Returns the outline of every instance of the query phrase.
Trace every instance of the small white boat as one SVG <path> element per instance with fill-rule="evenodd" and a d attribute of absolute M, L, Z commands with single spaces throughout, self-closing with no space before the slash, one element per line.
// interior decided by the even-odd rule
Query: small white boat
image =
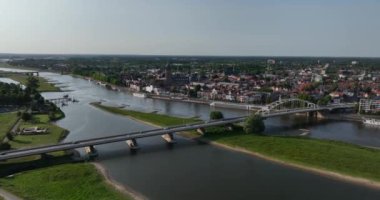
<path fill-rule="evenodd" d="M 148 96 L 144 93 L 133 93 L 133 96 L 142 98 L 146 98 Z"/>
<path fill-rule="evenodd" d="M 380 119 L 363 119 L 363 123 L 366 124 L 371 125 L 380 126 Z"/>

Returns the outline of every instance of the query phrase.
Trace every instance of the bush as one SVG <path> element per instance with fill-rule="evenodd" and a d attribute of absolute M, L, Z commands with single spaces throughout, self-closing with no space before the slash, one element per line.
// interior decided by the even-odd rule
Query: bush
<path fill-rule="evenodd" d="M 13 140 L 14 139 L 14 135 L 13 137 L 12 133 L 8 132 L 6 135 L 6 136 L 8 139 L 9 140 Z"/>
<path fill-rule="evenodd" d="M 218 111 L 213 111 L 211 112 L 210 113 L 210 119 L 213 120 L 217 120 L 225 118 L 224 117 L 222 112 Z"/>
<path fill-rule="evenodd" d="M 23 115 L 21 117 L 24 121 L 28 121 L 31 120 L 32 116 L 30 113 L 25 112 L 21 114 Z"/>
<path fill-rule="evenodd" d="M 249 134 L 255 133 L 258 134 L 262 133 L 265 129 L 265 125 L 263 121 L 263 118 L 259 115 L 251 115 L 245 120 L 244 125 L 244 131 Z"/>
<path fill-rule="evenodd" d="M 7 150 L 11 149 L 11 145 L 8 143 L 7 142 L 5 143 L 0 142 L 0 150 Z"/>

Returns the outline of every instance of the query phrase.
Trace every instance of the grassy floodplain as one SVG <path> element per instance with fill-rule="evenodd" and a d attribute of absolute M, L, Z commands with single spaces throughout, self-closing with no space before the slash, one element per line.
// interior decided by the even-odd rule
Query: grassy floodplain
<path fill-rule="evenodd" d="M 34 115 L 33 117 L 33 121 L 29 122 L 22 121 L 19 127 L 20 129 L 30 127 L 48 128 L 48 133 L 46 134 L 30 135 L 19 135 L 15 136 L 13 140 L 9 142 L 11 144 L 11 148 L 14 149 L 24 148 L 29 147 L 45 145 L 51 144 L 55 144 L 57 143 L 67 135 L 68 131 L 62 128 L 51 123 L 50 122 L 48 115 L 44 114 L 40 114 L 38 115 Z"/>
<path fill-rule="evenodd" d="M 0 179 L 0 187 L 15 194 L 25 199 L 37 200 L 44 199 L 78 199 L 133 199 L 118 191 L 110 185 L 104 179 L 93 165 L 84 163 L 67 163 L 71 160 L 66 156 L 64 152 L 56 152 L 51 154 L 53 157 L 46 160 L 40 159 L 40 156 L 32 156 L 23 158 L 15 159 L 0 163 L 0 171 L 3 172 L 22 169 L 22 173 L 17 173 L 12 176 L 7 176 Z M 21 121 L 20 128 L 36 126 L 49 129 L 49 134 L 33 135 L 17 135 L 10 143 L 12 149 L 16 149 L 51 144 L 55 144 L 65 137 L 68 131 L 51 123 L 47 114 L 35 115 L 30 122 Z"/>
<path fill-rule="evenodd" d="M 154 125 L 163 126 L 174 126 L 176 125 L 185 124 L 198 122 L 201 121 L 195 118 L 183 118 L 160 114 L 154 113 L 149 113 L 130 110 L 123 109 L 109 106 L 106 106 L 99 103 L 91 103 L 91 105 L 111 113 L 127 116 L 128 116 L 135 119 L 154 124 Z"/>
<path fill-rule="evenodd" d="M 293 163 L 305 166 L 344 174 L 356 177 L 360 177 L 376 181 L 380 181 L 380 172 L 379 168 L 380 160 L 380 150 L 373 149 L 337 141 L 316 139 L 300 137 L 278 136 L 269 136 L 249 134 L 245 134 L 242 127 L 237 126 L 234 131 L 228 132 L 220 128 L 209 128 L 205 137 L 210 140 L 230 146 L 245 149 L 249 151 L 261 154 L 265 156 L 284 161 L 288 163 Z"/>
<path fill-rule="evenodd" d="M 237 149 L 243 149 L 253 153 L 286 163 L 304 166 L 307 168 L 339 173 L 339 174 L 362 178 L 373 181 L 380 182 L 380 172 L 379 168 L 380 162 L 380 150 L 368 148 L 342 142 L 309 138 L 301 137 L 266 136 L 264 135 L 246 134 L 241 126 L 236 125 L 233 131 L 228 131 L 221 127 L 211 127 L 206 129 L 206 133 L 202 138 Z M 96 104 L 95 106 L 109 112 L 134 117 L 138 116 L 138 119 L 159 125 L 166 124 L 161 121 L 164 120 L 160 115 L 153 113 L 143 113 L 135 111 L 128 111 L 123 109 Z M 175 122 L 182 122 L 183 119 L 171 120 L 176 117 L 169 117 L 169 125 L 176 125 Z"/>
<path fill-rule="evenodd" d="M 48 83 L 46 79 L 42 77 L 38 77 L 40 87 L 37 90 L 40 92 L 57 92 L 62 91 L 57 87 L 53 85 L 55 84 L 49 83 Z M 27 80 L 28 76 L 23 74 L 13 74 L 11 75 L 7 75 L 6 77 L 14 80 L 19 82 L 24 85 L 28 84 L 27 83 Z"/>
<path fill-rule="evenodd" d="M 0 180 L 0 185 L 12 193 L 20 195 L 25 199 L 36 199 L 41 200 L 60 199 L 64 200 L 69 199 L 74 199 L 78 200 L 91 199 L 104 200 L 109 199 L 122 200 L 129 199 L 106 183 L 101 175 L 97 173 L 95 167 L 90 164 L 83 164 L 66 164 L 45 168 L 24 172 L 13 177 L 7 177 Z"/>
<path fill-rule="evenodd" d="M 46 79 L 42 77 L 38 77 L 40 87 L 37 90 L 40 92 L 57 92 L 61 91 L 59 87 L 55 87 L 54 84 L 48 83 Z M 14 80 L 19 82 L 24 85 L 26 85 L 28 76 L 21 73 L 17 74 L 16 72 L 15 74 L 11 74 L 4 76 L 6 77 Z M 0 63 L 0 67 L 6 68 L 23 69 L 30 70 L 34 70 L 32 69 L 25 68 L 15 67 L 6 63 Z"/>

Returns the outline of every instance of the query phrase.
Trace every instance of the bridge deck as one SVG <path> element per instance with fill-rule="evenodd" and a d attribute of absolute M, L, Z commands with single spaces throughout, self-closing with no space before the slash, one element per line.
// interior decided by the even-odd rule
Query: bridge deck
<path fill-rule="evenodd" d="M 91 146 L 104 144 L 117 142 L 124 141 L 131 139 L 135 139 L 154 136 L 163 135 L 169 133 L 183 132 L 184 131 L 195 130 L 195 129 L 221 125 L 232 123 L 237 123 L 243 121 L 246 117 L 239 117 L 222 120 L 214 121 L 192 124 L 181 126 L 157 129 L 150 130 L 146 131 L 123 134 L 105 137 L 83 140 L 76 141 L 72 142 L 62 143 L 54 145 L 45 146 L 32 148 L 0 152 L 0 161 L 4 160 L 41 154 L 73 149 Z"/>
<path fill-rule="evenodd" d="M 242 122 L 246 119 L 246 115 L 242 117 L 239 117 L 213 121 L 202 122 L 191 124 L 182 125 L 165 128 L 156 129 L 138 132 L 135 132 L 117 135 L 96 138 L 63 143 L 52 145 L 23 149 L 0 152 L 0 161 L 10 159 L 42 154 L 85 147 L 104 144 L 117 142 L 147 137 L 162 135 L 169 133 L 173 133 L 186 131 L 199 129 L 200 128 L 204 128 L 212 126 L 216 126 Z M 278 117 L 276 116 L 287 115 L 296 113 L 311 112 L 325 110 L 330 110 L 339 108 L 343 108 L 354 107 L 351 105 L 336 105 L 332 106 L 328 106 L 315 108 L 311 108 L 288 110 L 262 114 L 262 118 Z"/>

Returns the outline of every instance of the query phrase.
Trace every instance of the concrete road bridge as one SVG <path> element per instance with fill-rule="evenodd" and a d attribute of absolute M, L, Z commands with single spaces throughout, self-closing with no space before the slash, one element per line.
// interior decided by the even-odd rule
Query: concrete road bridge
<path fill-rule="evenodd" d="M 0 152 L 0 161 L 11 159 L 36 155 L 44 155 L 52 152 L 70 150 L 81 148 L 85 148 L 86 153 L 90 155 L 96 154 L 95 145 L 99 145 L 123 141 L 125 141 L 132 151 L 139 148 L 137 140 L 144 137 L 161 136 L 169 144 L 175 143 L 173 133 L 195 130 L 203 135 L 205 128 L 213 126 L 222 126 L 220 125 L 228 126 L 235 123 L 243 122 L 247 116 L 243 116 L 241 117 L 231 118 L 219 120 L 202 122 L 190 124 L 169 127 L 137 132 L 128 133 L 117 135 L 96 138 L 84 140 L 80 140 L 52 145 L 23 149 Z M 272 103 L 264 107 L 260 110 L 256 112 L 257 115 L 261 115 L 264 119 L 274 117 L 298 113 L 314 113 L 319 111 L 328 110 L 351 108 L 355 106 L 354 104 L 334 104 L 326 106 L 319 106 L 310 102 L 298 99 L 288 99 L 282 100 L 280 100 Z"/>

